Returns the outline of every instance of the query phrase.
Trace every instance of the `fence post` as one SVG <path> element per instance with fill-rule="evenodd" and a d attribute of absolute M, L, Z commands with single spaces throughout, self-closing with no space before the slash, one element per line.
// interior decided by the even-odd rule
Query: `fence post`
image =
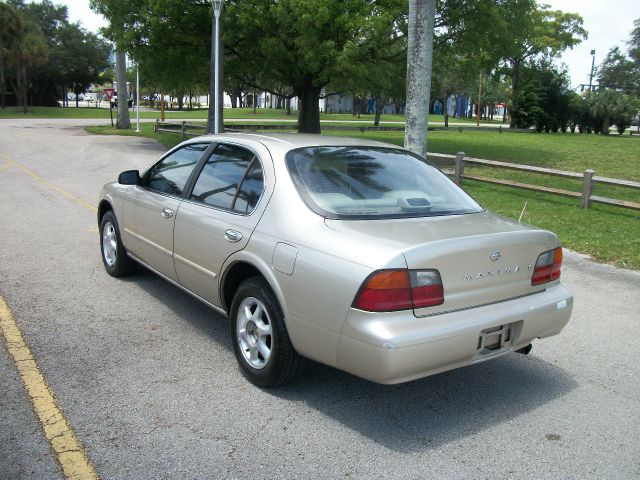
<path fill-rule="evenodd" d="M 185 140 L 186 138 L 186 125 L 185 127 L 186 122 L 184 121 L 182 121 L 181 124 L 181 130 L 182 140 Z"/>
<path fill-rule="evenodd" d="M 587 209 L 591 207 L 591 202 L 590 198 L 592 193 L 594 170 L 588 169 L 584 172 L 583 181 L 583 185 L 581 201 L 582 205 L 581 204 L 582 208 Z"/>
<path fill-rule="evenodd" d="M 158 119 L 156 119 L 154 126 L 154 132 L 157 133 L 158 133 L 159 123 L 160 120 Z"/>
<path fill-rule="evenodd" d="M 455 162 L 455 167 L 454 180 L 456 184 L 461 185 L 462 180 L 464 173 L 464 152 L 458 152 L 456 155 L 454 162 Z"/>

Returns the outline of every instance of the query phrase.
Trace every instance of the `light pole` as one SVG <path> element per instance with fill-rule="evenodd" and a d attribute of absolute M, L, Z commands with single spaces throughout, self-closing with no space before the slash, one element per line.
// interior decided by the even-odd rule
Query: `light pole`
<path fill-rule="evenodd" d="M 592 83 L 593 75 L 595 60 L 595 50 L 591 50 L 592 59 L 592 63 L 590 75 L 589 86 L 589 95 L 590 95 L 592 88 Z"/>
<path fill-rule="evenodd" d="M 139 98 L 140 100 L 139 91 L 139 64 L 136 64 L 137 69 L 136 70 L 136 133 L 140 133 L 140 126 L 139 105 Z"/>
<path fill-rule="evenodd" d="M 215 77 L 214 82 L 215 104 L 214 133 L 216 134 L 220 133 L 219 116 L 220 112 L 219 77 L 219 19 L 224 0 L 212 0 L 213 11 L 215 18 L 215 66 L 214 73 Z"/>

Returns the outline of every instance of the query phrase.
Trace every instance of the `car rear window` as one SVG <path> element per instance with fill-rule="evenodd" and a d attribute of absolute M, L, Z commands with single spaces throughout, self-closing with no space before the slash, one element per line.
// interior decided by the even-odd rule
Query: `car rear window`
<path fill-rule="evenodd" d="M 318 214 L 332 219 L 391 218 L 455 215 L 480 212 L 484 209 L 432 164 L 404 150 L 391 148 L 340 146 L 319 146 L 296 149 L 288 152 L 286 159 L 288 168 L 300 194 L 309 207 Z"/>

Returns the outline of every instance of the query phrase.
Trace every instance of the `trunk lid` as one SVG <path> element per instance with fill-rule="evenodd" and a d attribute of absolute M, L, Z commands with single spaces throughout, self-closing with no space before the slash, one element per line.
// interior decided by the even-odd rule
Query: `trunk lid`
<path fill-rule="evenodd" d="M 415 316 L 426 316 L 447 311 L 460 310 L 510 299 L 544 290 L 544 285 L 531 287 L 531 278 L 537 257 L 541 253 L 557 246 L 558 240 L 553 233 L 528 226 L 485 212 L 455 216 L 391 220 L 359 221 L 327 220 L 327 226 L 365 241 L 381 242 L 401 250 L 409 269 L 437 269 L 441 275 L 444 291 L 444 301 L 442 305 L 414 310 Z"/>

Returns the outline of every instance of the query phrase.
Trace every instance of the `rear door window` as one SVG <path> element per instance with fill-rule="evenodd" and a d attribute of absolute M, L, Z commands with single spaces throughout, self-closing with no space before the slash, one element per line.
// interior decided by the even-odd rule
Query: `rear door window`
<path fill-rule="evenodd" d="M 218 208 L 245 214 L 249 214 L 254 210 L 260 199 L 264 190 L 264 180 L 262 166 L 256 155 L 247 149 L 233 145 L 221 145 L 217 146 L 205 164 L 196 181 L 189 200 L 206 204 Z"/>

